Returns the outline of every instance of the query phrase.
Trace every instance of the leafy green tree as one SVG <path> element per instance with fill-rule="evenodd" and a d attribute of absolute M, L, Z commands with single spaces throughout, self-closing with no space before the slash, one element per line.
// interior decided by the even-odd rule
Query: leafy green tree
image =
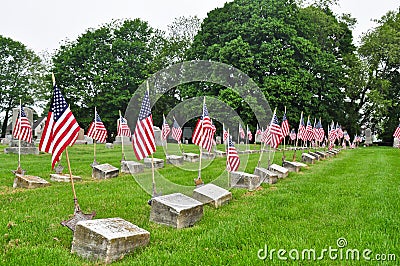
<path fill-rule="evenodd" d="M 62 45 L 53 58 L 54 70 L 57 81 L 69 102 L 74 113 L 83 128 L 87 128 L 94 116 L 94 107 L 96 107 L 107 129 L 112 133 L 116 133 L 116 121 L 118 117 L 118 110 L 124 111 L 137 88 L 148 76 L 161 68 L 166 64 L 161 50 L 165 44 L 164 38 L 161 32 L 150 27 L 147 22 L 136 19 L 134 20 L 119 20 L 103 25 L 96 29 L 89 29 L 76 40 Z"/>
<path fill-rule="evenodd" d="M 30 50 L 22 43 L 0 35 L 0 113 L 4 113 L 4 118 L 2 122 L 1 131 L 1 137 L 5 136 L 7 126 L 12 115 L 12 108 L 18 107 L 20 98 L 24 105 L 31 105 L 43 99 L 45 96 L 44 92 L 42 91 L 43 87 L 44 74 L 45 68 L 40 59 L 34 52 Z"/>

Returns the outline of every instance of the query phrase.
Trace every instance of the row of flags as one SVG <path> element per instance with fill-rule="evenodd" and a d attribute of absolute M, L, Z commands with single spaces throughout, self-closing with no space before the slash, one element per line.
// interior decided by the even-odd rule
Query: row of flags
<path fill-rule="evenodd" d="M 174 116 L 174 119 L 172 127 L 172 131 L 166 120 L 165 116 L 163 114 L 163 122 L 161 132 L 161 136 L 163 140 L 166 140 L 168 136 L 169 135 L 179 143 L 181 143 L 182 131 L 182 130 L 175 118 Z"/>

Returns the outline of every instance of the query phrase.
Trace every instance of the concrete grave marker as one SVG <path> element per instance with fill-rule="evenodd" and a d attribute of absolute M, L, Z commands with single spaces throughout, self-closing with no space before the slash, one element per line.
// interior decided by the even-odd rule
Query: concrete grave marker
<path fill-rule="evenodd" d="M 273 164 L 269 166 L 268 170 L 269 170 L 278 174 L 278 178 L 284 178 L 288 176 L 289 170 L 287 168 L 280 166 L 276 164 Z"/>
<path fill-rule="evenodd" d="M 51 184 L 45 180 L 37 176 L 15 174 L 15 180 L 14 178 L 13 188 L 24 188 L 31 189 L 43 187 L 50 186 Z"/>
<path fill-rule="evenodd" d="M 300 171 L 302 167 L 306 167 L 307 165 L 305 164 L 293 161 L 284 161 L 283 163 L 283 167 L 287 168 L 290 172 L 298 172 Z"/>
<path fill-rule="evenodd" d="M 393 144 L 393 148 L 399 148 L 400 146 L 400 142 L 398 138 L 394 138 Z"/>
<path fill-rule="evenodd" d="M 4 151 L 5 154 L 18 154 L 20 149 L 20 153 L 23 155 L 29 154 L 33 154 L 37 155 L 39 154 L 39 150 L 35 145 L 34 143 L 29 143 L 25 141 L 21 141 L 21 147 L 19 150 L 19 140 L 11 140 L 9 144 L 9 147 L 5 148 Z"/>
<path fill-rule="evenodd" d="M 365 143 L 367 146 L 372 144 L 372 133 L 370 128 L 367 128 L 365 131 Z"/>
<path fill-rule="evenodd" d="M 120 218 L 109 218 L 105 219 L 100 219 L 80 221 L 76 224 L 72 243 L 71 252 L 80 256 L 80 257 L 94 261 L 100 261 L 107 264 L 111 263 L 122 258 L 127 254 L 133 253 L 136 248 L 147 246 L 150 240 L 150 233 L 147 231 L 127 221 Z"/>
<path fill-rule="evenodd" d="M 321 158 L 321 159 L 325 159 L 327 156 L 325 152 L 321 151 L 316 151 L 315 153 L 319 155 Z"/>
<path fill-rule="evenodd" d="M 71 182 L 71 180 L 69 174 L 66 174 L 56 173 L 54 174 L 50 174 L 50 179 L 51 181 L 60 182 Z M 74 182 L 77 182 L 82 180 L 80 176 L 75 176 L 73 175 L 72 177 Z"/>
<path fill-rule="evenodd" d="M 202 158 L 205 159 L 214 159 L 215 155 L 213 152 L 202 152 Z"/>
<path fill-rule="evenodd" d="M 158 127 L 154 126 L 153 129 L 154 127 L 154 132 L 155 142 L 157 146 L 162 146 L 163 144 L 163 140 L 161 136 L 161 129 Z"/>
<path fill-rule="evenodd" d="M 203 204 L 200 202 L 192 198 L 180 193 L 176 193 L 167 195 L 155 197 L 152 199 L 150 217 L 150 221 L 174 227 L 179 229 L 180 228 L 191 227 L 198 221 L 202 218 L 203 214 Z"/>
<path fill-rule="evenodd" d="M 207 184 L 194 189 L 193 194 L 193 198 L 203 203 L 204 204 L 208 204 L 216 208 L 217 208 L 229 202 L 232 198 L 232 193 L 227 190 L 213 184 Z"/>
<path fill-rule="evenodd" d="M 315 162 L 315 160 L 316 158 L 310 154 L 306 153 L 303 153 L 302 156 L 302 161 L 310 164 L 314 164 Z"/>
<path fill-rule="evenodd" d="M 315 157 L 316 160 L 320 160 L 320 157 L 322 157 L 318 154 L 314 152 L 311 152 L 310 150 L 309 154 Z"/>
<path fill-rule="evenodd" d="M 131 173 L 131 174 L 135 173 L 139 173 L 144 172 L 144 164 L 134 161 L 121 161 L 121 172 L 124 173 Z"/>
<path fill-rule="evenodd" d="M 146 168 L 152 168 L 152 159 L 153 161 L 154 168 L 163 168 L 164 166 L 164 160 L 159 158 L 148 158 L 148 157 L 144 159 L 144 164 Z"/>
<path fill-rule="evenodd" d="M 260 178 L 262 183 L 274 184 L 277 183 L 278 175 L 277 173 L 268 170 L 268 169 L 260 167 L 256 167 L 254 171 L 254 174 L 261 177 Z"/>
<path fill-rule="evenodd" d="M 191 153 L 183 153 L 184 160 L 190 162 L 198 162 L 199 160 L 199 154 Z"/>
<path fill-rule="evenodd" d="M 182 165 L 183 163 L 183 156 L 173 155 L 169 155 L 167 156 L 166 157 L 166 162 L 167 164 L 178 165 Z"/>
<path fill-rule="evenodd" d="M 93 178 L 102 179 L 106 179 L 116 177 L 119 175 L 119 169 L 111 165 L 106 163 L 107 164 L 101 164 L 93 166 L 92 171 L 92 176 Z"/>
<path fill-rule="evenodd" d="M 116 140 L 112 143 L 115 145 L 122 145 L 122 140 L 124 144 L 124 146 L 127 145 L 132 145 L 131 143 L 131 139 L 129 137 L 125 136 L 116 136 L 115 139 Z"/>
<path fill-rule="evenodd" d="M 261 180 L 260 176 L 243 172 L 232 172 L 228 175 L 230 176 L 229 180 L 230 184 L 230 187 L 235 188 L 244 188 L 249 190 L 253 190 L 260 186 Z"/>
<path fill-rule="evenodd" d="M 216 150 L 215 152 L 215 156 L 221 158 L 222 157 L 226 157 L 226 152 L 224 151 Z"/>

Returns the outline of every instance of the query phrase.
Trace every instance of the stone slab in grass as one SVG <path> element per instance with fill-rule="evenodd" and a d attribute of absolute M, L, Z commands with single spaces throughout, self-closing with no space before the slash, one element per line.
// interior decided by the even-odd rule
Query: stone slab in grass
<path fill-rule="evenodd" d="M 321 159 L 325 159 L 327 156 L 325 152 L 321 151 L 316 151 L 315 153 L 319 155 L 321 158 Z"/>
<path fill-rule="evenodd" d="M 172 194 L 166 195 L 152 198 L 151 205 L 150 217 L 150 221 L 174 227 L 178 229 L 182 228 L 191 227 L 198 221 L 202 218 L 203 214 L 203 203 L 199 201 L 180 193 L 176 193 Z"/>
<path fill-rule="evenodd" d="M 262 183 L 274 184 L 276 183 L 278 178 L 278 174 L 274 172 L 268 170 L 268 169 L 260 167 L 256 167 L 254 171 L 254 174 L 258 176 L 260 176 L 261 182 Z"/>
<path fill-rule="evenodd" d="M 309 164 L 314 164 L 316 159 L 315 157 L 308 153 L 303 153 L 302 156 L 302 161 Z"/>
<path fill-rule="evenodd" d="M 224 151 L 216 150 L 215 153 L 216 157 L 226 157 L 226 152 Z"/>
<path fill-rule="evenodd" d="M 4 153 L 7 154 L 18 154 L 20 151 L 20 154 L 26 155 L 29 154 L 33 154 L 38 155 L 39 153 L 39 149 L 36 147 L 21 147 L 20 149 L 17 147 L 8 147 L 4 149 Z"/>
<path fill-rule="evenodd" d="M 298 162 L 290 161 L 284 161 L 282 165 L 284 165 L 282 166 L 286 168 L 291 172 L 299 172 L 303 166 L 301 166 Z"/>
<path fill-rule="evenodd" d="M 49 186 L 51 185 L 49 182 L 40 177 L 36 176 L 29 175 L 15 174 L 15 180 L 14 178 L 13 188 L 21 188 L 32 189 Z"/>
<path fill-rule="evenodd" d="M 230 172 L 229 177 L 229 183 L 231 188 L 244 188 L 249 190 L 253 190 L 260 186 L 261 182 L 261 178 L 257 175 L 244 172 Z"/>
<path fill-rule="evenodd" d="M 183 163 L 183 156 L 173 155 L 167 155 L 166 158 L 166 162 L 167 164 L 178 165 L 182 165 Z"/>
<path fill-rule="evenodd" d="M 269 170 L 278 174 L 278 178 L 284 178 L 288 176 L 289 170 L 286 168 L 276 164 L 273 164 L 269 166 L 268 170 Z"/>
<path fill-rule="evenodd" d="M 106 164 L 102 164 L 96 165 L 92 167 L 92 176 L 93 178 L 102 179 L 106 179 L 116 177 L 119 175 L 119 169 L 107 163 Z"/>
<path fill-rule="evenodd" d="M 199 154 L 191 153 L 183 153 L 184 161 L 193 162 L 198 162 L 199 160 Z"/>
<path fill-rule="evenodd" d="M 227 190 L 213 184 L 207 184 L 194 189 L 193 194 L 193 198 L 203 203 L 204 204 L 208 204 L 216 208 L 217 208 L 229 202 L 232 198 L 232 193 Z"/>
<path fill-rule="evenodd" d="M 215 158 L 215 154 L 212 152 L 202 152 L 202 158 L 205 159 L 213 159 Z"/>
<path fill-rule="evenodd" d="M 144 172 L 144 164 L 134 161 L 121 161 L 121 172 L 124 173 L 131 173 L 131 174 Z"/>
<path fill-rule="evenodd" d="M 152 168 L 152 159 L 153 161 L 154 168 L 158 169 L 159 168 L 164 168 L 164 160 L 159 158 L 145 158 L 144 160 L 144 164 L 146 168 Z"/>
<path fill-rule="evenodd" d="M 69 174 L 50 174 L 50 179 L 51 181 L 60 182 L 71 182 L 71 179 Z M 73 181 L 76 182 L 80 181 L 83 179 L 79 176 L 76 176 L 72 175 Z"/>
<path fill-rule="evenodd" d="M 93 261 L 99 261 L 108 264 L 123 258 L 127 254 L 133 253 L 136 248 L 139 247 L 147 246 L 150 240 L 150 233 L 147 231 L 127 221 L 117 217 L 118 218 L 111 218 L 81 221 L 76 224 L 72 243 L 71 252 L 83 258 Z"/>
<path fill-rule="evenodd" d="M 322 157 L 318 154 L 314 152 L 309 151 L 311 152 L 308 153 L 316 158 L 314 159 L 319 161 L 321 158 Z"/>

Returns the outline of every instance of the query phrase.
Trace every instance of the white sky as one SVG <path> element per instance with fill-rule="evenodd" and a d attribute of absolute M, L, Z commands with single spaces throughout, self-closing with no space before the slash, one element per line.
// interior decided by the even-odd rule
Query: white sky
<path fill-rule="evenodd" d="M 50 52 L 59 47 L 60 43 L 66 39 L 73 40 L 90 28 L 96 28 L 103 23 L 107 23 L 114 19 L 121 19 L 128 18 L 133 19 L 138 17 L 149 22 L 151 26 L 165 31 L 168 25 L 177 17 L 182 16 L 196 15 L 201 18 L 206 17 L 207 12 L 224 5 L 225 0 L 146 0 L 63 0 L 3 0 L 0 9 L 0 35 L 6 36 L 23 43 L 36 52 L 40 52 L 46 50 Z M 359 35 L 376 25 L 370 20 L 379 18 L 388 11 L 397 9 L 400 5 L 400 0 L 339 0 L 340 6 L 333 9 L 337 13 L 350 13 L 359 21 L 354 31 L 354 36 L 357 44 Z"/>

